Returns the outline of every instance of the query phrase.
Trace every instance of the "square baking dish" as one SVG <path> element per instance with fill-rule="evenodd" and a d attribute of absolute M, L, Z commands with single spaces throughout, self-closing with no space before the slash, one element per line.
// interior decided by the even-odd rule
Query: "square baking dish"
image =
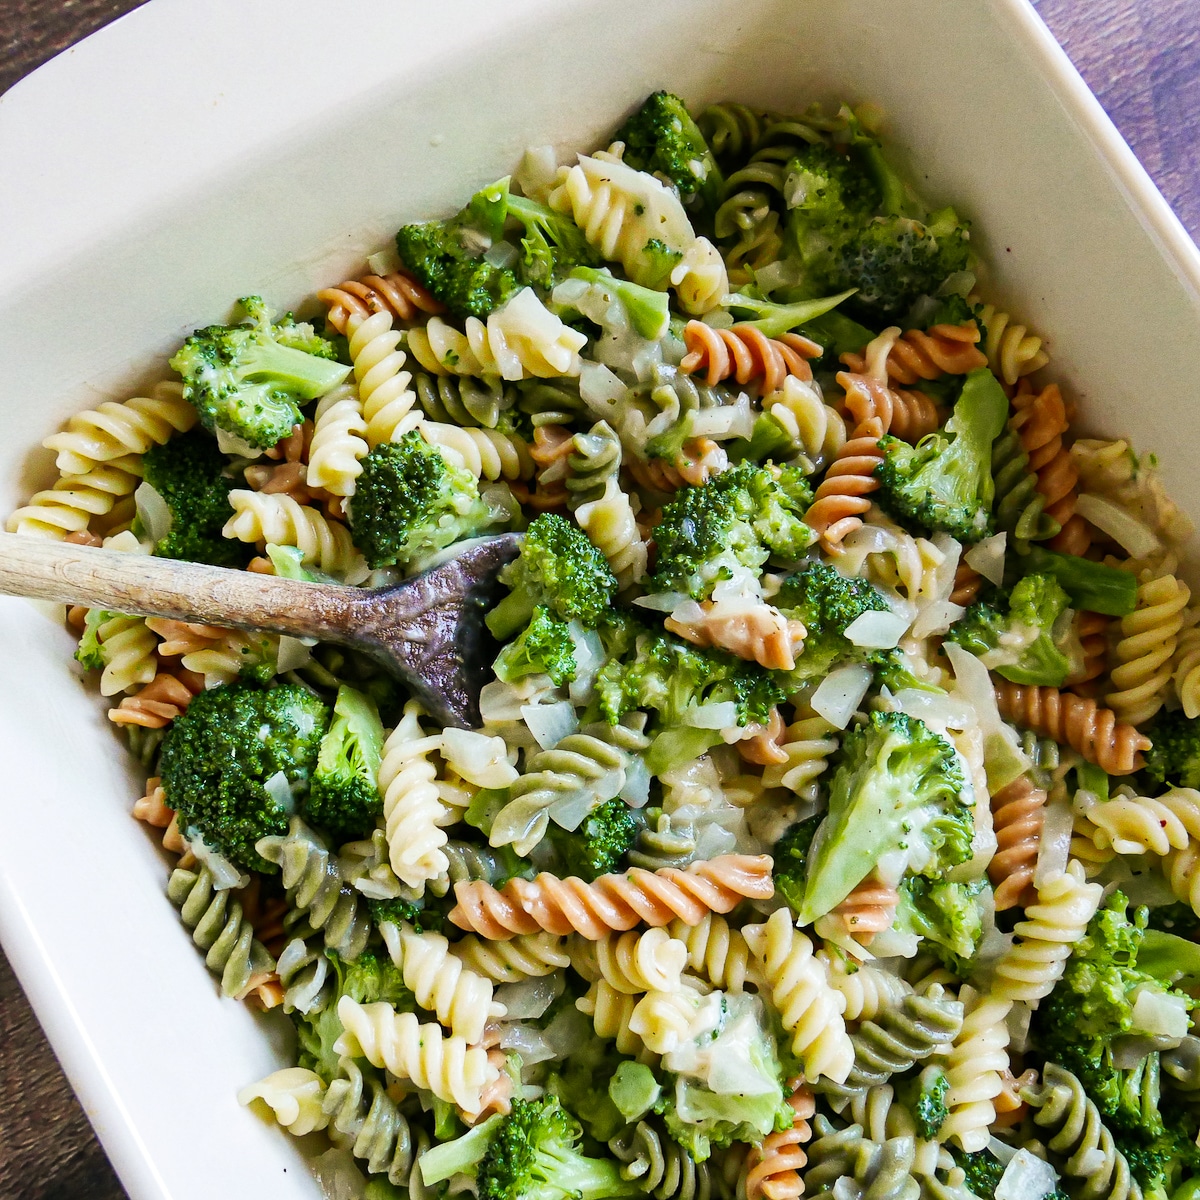
<path fill-rule="evenodd" d="M 282 308 L 353 272 L 406 221 L 450 212 L 476 187 L 513 169 L 527 144 L 591 148 L 650 90 L 668 86 L 694 105 L 725 98 L 782 110 L 843 98 L 882 105 L 891 147 L 933 202 L 952 202 L 973 221 L 990 295 L 1048 338 L 1053 372 L 1082 404 L 1084 428 L 1158 450 L 1169 493 L 1199 519 L 1200 495 L 1192 484 L 1193 381 L 1200 377 L 1200 255 L 1026 0 L 830 0 L 449 0 L 357 0 L 331 8 L 314 0 L 155 0 L 24 79 L 0 104 L 0 509 L 7 512 L 51 478 L 51 457 L 38 444 L 71 413 L 165 377 L 165 358 L 193 326 L 225 317 L 233 297 L 257 291 Z M 223 1000 L 165 896 L 166 861 L 128 812 L 143 782 L 71 663 L 72 641 L 51 609 L 0 597 L 0 937 L 100 1137 L 134 1199 L 319 1195 L 299 1144 L 236 1105 L 236 1089 L 282 1063 L 288 1022 Z"/>

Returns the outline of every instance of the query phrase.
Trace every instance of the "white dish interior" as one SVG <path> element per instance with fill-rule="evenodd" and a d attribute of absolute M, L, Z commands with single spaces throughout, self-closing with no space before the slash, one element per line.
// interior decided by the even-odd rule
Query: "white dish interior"
<path fill-rule="evenodd" d="M 193 326 L 225 317 L 235 296 L 257 291 L 282 308 L 362 269 L 364 255 L 387 245 L 400 222 L 450 212 L 473 188 L 512 170 L 527 144 L 593 147 L 644 94 L 664 85 L 695 104 L 726 98 L 789 111 L 817 99 L 873 100 L 887 110 L 889 142 L 931 200 L 953 203 L 974 220 L 977 245 L 992 268 L 986 292 L 1047 337 L 1055 373 L 1083 406 L 1083 427 L 1157 450 L 1170 495 L 1200 519 L 1200 493 L 1191 485 L 1192 380 L 1200 376 L 1200 260 L 1186 235 L 1024 0 L 807 0 L 692 0 L 417 4 L 360 0 L 331 14 L 314 0 L 263 0 L 255 5 L 157 0 L 37 72 L 0 101 L 0 430 L 0 509 L 7 512 L 50 478 L 51 456 L 37 445 L 71 413 L 165 376 L 165 358 Z M 151 837 L 128 816 L 142 783 L 94 696 L 71 670 L 72 641 L 53 614 L 21 600 L 0 599 L 0 750 L 8 776 L 0 801 L 0 935 L 92 1120 L 133 1198 L 320 1194 L 295 1143 L 236 1106 L 236 1089 L 281 1062 L 285 1019 L 261 1019 L 220 995 L 163 892 L 168 868 Z"/>

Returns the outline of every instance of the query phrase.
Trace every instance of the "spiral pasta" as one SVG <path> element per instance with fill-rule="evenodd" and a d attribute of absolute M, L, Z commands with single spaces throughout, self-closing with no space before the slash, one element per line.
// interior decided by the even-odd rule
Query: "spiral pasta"
<path fill-rule="evenodd" d="M 814 1200 L 831 1200 L 841 1193 L 833 1187 L 840 1179 L 849 1179 L 873 1200 L 918 1200 L 922 1187 L 912 1175 L 916 1148 L 912 1137 L 895 1137 L 880 1143 L 864 1138 L 861 1126 L 853 1125 L 838 1131 L 827 1117 L 819 1114 L 814 1119 L 815 1140 L 811 1142 L 808 1152 L 809 1168 L 805 1175 L 805 1185 Z"/>
<path fill-rule="evenodd" d="M 757 965 L 751 958 L 748 944 L 741 930 L 733 927 L 723 916 L 711 912 L 704 915 L 698 924 L 689 925 L 680 919 L 674 920 L 666 927 L 670 937 L 683 943 L 687 952 L 686 965 L 689 970 L 723 992 L 742 993 L 748 983 L 756 987 L 760 985 L 761 975 Z"/>
<path fill-rule="evenodd" d="M 926 331 L 916 329 L 908 330 L 895 339 L 886 357 L 886 378 L 902 385 L 912 385 L 921 380 L 934 380 L 945 374 L 961 375 L 988 364 L 986 356 L 977 346 L 981 335 L 974 321 L 958 325 L 934 325 Z M 857 353 L 842 354 L 840 360 L 853 373 L 862 374 L 866 366 L 865 355 Z"/>
<path fill-rule="evenodd" d="M 818 922 L 818 931 L 832 938 L 836 935 L 831 931 L 839 926 L 845 936 L 853 939 L 863 946 L 869 946 L 875 935 L 891 928 L 899 898 L 898 891 L 893 885 L 883 882 L 872 872 L 852 890 L 848 896 Z"/>
<path fill-rule="evenodd" d="M 879 417 L 872 417 L 856 428 L 838 453 L 816 491 L 813 502 L 805 514 L 804 521 L 820 538 L 822 546 L 830 554 L 837 554 L 845 537 L 863 524 L 863 517 L 872 505 L 868 497 L 881 486 L 873 473 L 884 457 L 877 444 L 885 432 Z"/>
<path fill-rule="evenodd" d="M 995 441 L 992 448 L 992 470 L 995 487 L 994 511 L 997 529 L 1007 532 L 1014 540 L 1015 545 L 1026 544 L 1030 541 L 1046 540 L 1059 532 L 1060 524 L 1046 512 L 1046 497 L 1039 491 L 1037 477 L 1029 470 L 1029 457 L 1016 430 L 1009 425 Z"/>
<path fill-rule="evenodd" d="M 843 996 L 831 986 L 826 965 L 814 955 L 812 942 L 793 926 L 789 908 L 775 911 L 764 925 L 744 926 L 743 934 L 761 967 L 774 1004 L 792 1041 L 792 1050 L 804 1064 L 806 1077 L 811 1081 L 824 1077 L 840 1084 L 845 1081 L 854 1064 L 854 1049 L 841 1016 L 845 1003 Z"/>
<path fill-rule="evenodd" d="M 989 304 L 983 306 L 979 313 L 979 320 L 986 330 L 984 349 L 989 367 L 1009 387 L 1016 385 L 1021 377 L 1031 374 L 1049 362 L 1049 357 L 1042 347 L 1042 339 L 1028 332 L 1026 326 L 1014 322 L 1010 315 Z M 972 296 L 969 302 L 978 303 L 977 297 Z"/>
<path fill-rule="evenodd" d="M 771 670 L 791 670 L 802 648 L 806 630 L 800 621 L 788 617 L 772 606 L 761 601 L 748 600 L 716 603 L 708 601 L 692 606 L 690 614 L 684 617 L 679 608 L 663 622 L 666 629 L 701 647 L 716 646 Z"/>
<path fill-rule="evenodd" d="M 550 378 L 579 376 L 580 368 L 579 354 L 587 338 L 566 325 L 542 304 L 532 289 L 525 288 L 488 316 L 486 324 L 475 317 L 467 317 L 462 332 L 435 316 L 423 327 L 408 332 L 408 348 L 419 364 L 432 375 L 461 375 L 495 377 L 513 381 L 534 377 Z"/>
<path fill-rule="evenodd" d="M 995 888 L 994 898 L 997 912 L 1019 905 L 1024 906 L 1036 896 L 1032 887 L 1043 823 L 1047 793 L 1024 774 L 991 795 L 993 827 L 997 840 L 997 849 L 988 866 L 988 875 Z"/>
<path fill-rule="evenodd" d="M 773 893 L 769 856 L 723 855 L 679 870 L 667 868 L 652 872 L 635 868 L 624 874 L 603 875 L 591 883 L 575 878 L 559 879 L 544 872 L 531 881 L 514 877 L 500 891 L 485 883 L 458 884 L 455 889 L 457 904 L 449 916 L 453 924 L 496 941 L 541 930 L 565 935 L 574 931 L 593 941 L 609 932 L 629 929 L 640 922 L 652 927 L 666 926 L 676 917 L 693 926 L 708 912 L 728 913 L 742 898 L 768 899 Z"/>
<path fill-rule="evenodd" d="M 822 717 L 814 716 L 800 719 L 788 726 L 778 747 L 786 757 L 783 763 L 769 764 L 764 768 L 763 781 L 766 787 L 785 787 L 796 793 L 807 797 L 816 780 L 827 769 L 830 756 L 838 749 L 838 740 L 834 733 L 834 727 Z"/>
<path fill-rule="evenodd" d="M 1076 861 L 1071 861 L 1064 873 L 1037 886 L 1037 901 L 1025 908 L 1025 918 L 1014 926 L 1015 942 L 998 960 L 994 969 L 993 998 L 1033 1003 L 1048 995 L 1062 974 L 1072 946 L 1082 937 L 1101 900 L 1103 889 L 1099 884 L 1085 882 L 1084 868 Z"/>
<path fill-rule="evenodd" d="M 100 677 L 100 691 L 103 696 L 112 696 L 152 682 L 158 672 L 154 654 L 157 641 L 152 631 L 147 626 L 144 618 L 94 610 L 88 614 L 87 623 L 93 630 L 103 665 Z"/>
<path fill-rule="evenodd" d="M 936 430 L 940 423 L 940 416 L 934 401 L 923 393 L 891 389 L 884 383 L 867 375 L 839 372 L 836 378 L 845 393 L 844 405 L 853 427 L 857 428 L 871 418 L 878 418 L 883 432 L 915 444 L 922 437 Z"/>
<path fill-rule="evenodd" d="M 1032 1107 L 1035 1124 L 1050 1132 L 1047 1147 L 1064 1160 L 1063 1171 L 1066 1176 L 1080 1181 L 1083 1188 L 1080 1194 L 1105 1200 L 1140 1200 L 1142 1190 L 1131 1175 L 1128 1162 L 1117 1148 L 1095 1105 L 1087 1096 L 1078 1079 L 1070 1072 L 1056 1063 L 1046 1063 L 1041 1085 L 1023 1088 L 1021 1098 Z"/>
<path fill-rule="evenodd" d="M 450 943 L 442 935 L 431 932 L 418 932 L 408 925 L 385 921 L 380 924 L 380 932 L 394 963 L 401 968 L 405 985 L 412 993 L 418 1005 L 435 1013 L 439 1021 L 450 1029 L 451 1033 L 472 1043 L 480 1041 L 487 1021 L 505 1015 L 504 1006 L 494 1001 L 491 980 L 465 966 L 461 959 L 450 952 Z"/>
<path fill-rule="evenodd" d="M 362 583 L 368 573 L 364 559 L 354 546 L 349 530 L 340 522 L 328 518 L 315 508 L 300 505 L 288 495 L 234 489 L 228 494 L 234 513 L 223 529 L 223 535 L 243 542 L 297 547 L 301 551 L 304 563 L 314 565 L 321 571 L 338 577 L 348 583 Z"/>
<path fill-rule="evenodd" d="M 513 983 L 525 979 L 547 976 L 570 965 L 571 960 L 562 937 L 543 932 L 521 935 L 505 941 L 493 941 L 470 935 L 451 945 L 451 952 L 474 972 L 497 983 Z"/>
<path fill-rule="evenodd" d="M 398 1078 L 407 1079 L 445 1101 L 456 1104 L 466 1115 L 480 1112 L 484 1089 L 498 1078 L 499 1071 L 488 1059 L 487 1052 L 482 1046 L 470 1045 L 460 1036 L 445 1036 L 437 1023 L 421 1024 L 413 1013 L 397 1013 L 391 1005 L 381 1002 L 362 1005 L 343 994 L 336 1010 L 345 1031 L 335 1045 L 335 1051 L 353 1057 L 364 1057 L 376 1068 L 385 1068 Z"/>
<path fill-rule="evenodd" d="M 383 1175 L 396 1186 L 403 1186 L 415 1179 L 413 1168 L 420 1152 L 423 1135 L 415 1135 L 410 1123 L 375 1072 L 367 1072 L 352 1057 L 342 1057 L 338 1063 L 337 1073 L 326 1089 L 322 1107 L 329 1118 L 332 1136 L 346 1145 L 354 1156 L 364 1163 L 370 1174 Z"/>
<path fill-rule="evenodd" d="M 779 389 L 763 395 L 762 412 L 772 418 L 789 440 L 795 452 L 802 454 L 807 462 L 804 470 L 821 471 L 837 454 L 846 441 L 845 422 L 835 409 L 825 403 L 816 385 L 789 374 Z"/>
<path fill-rule="evenodd" d="M 1196 621 L 1196 615 L 1194 611 L 1186 617 L 1185 626 L 1176 638 L 1176 649 L 1171 665 L 1173 691 L 1187 717 L 1193 719 L 1200 715 L 1200 626 Z"/>
<path fill-rule="evenodd" d="M 240 1000 L 263 982 L 274 970 L 274 960 L 254 935 L 253 927 L 245 918 L 240 900 L 228 890 L 216 890 L 211 872 L 204 866 L 198 872 L 176 866 L 166 886 L 168 897 L 179 910 L 184 924 L 191 930 L 194 943 L 206 952 L 205 963 L 212 972 L 220 977 L 222 994 Z"/>
<path fill-rule="evenodd" d="M 401 321 L 413 321 L 418 313 L 435 314 L 443 312 L 444 308 L 420 283 L 405 271 L 396 271 L 385 275 L 369 274 L 358 280 L 346 281 L 335 287 L 323 289 L 317 292 L 317 299 L 328 306 L 327 321 L 338 333 L 346 334 L 354 318 L 363 320 L 373 314 L 387 313 Z"/>
<path fill-rule="evenodd" d="M 510 412 L 518 403 L 520 394 L 514 386 L 502 384 L 496 380 L 477 379 L 467 376 L 433 376 L 419 371 L 414 377 L 413 384 L 421 408 L 429 421 L 455 424 L 462 427 L 482 427 L 492 429 L 497 428 L 503 414 Z"/>
<path fill-rule="evenodd" d="M 576 1002 L 576 1007 L 591 1018 L 597 1036 L 614 1042 L 618 1052 L 645 1061 L 651 1054 L 640 1036 L 631 1029 L 631 1020 L 638 1001 L 635 996 L 619 992 L 602 979 L 593 983 L 586 994 Z"/>
<path fill-rule="evenodd" d="M 512 845 L 517 853 L 524 856 L 543 839 L 548 828 L 551 807 L 584 797 L 593 808 L 615 797 L 624 785 L 628 757 L 619 747 L 588 733 L 578 732 L 567 735 L 551 748 L 532 755 L 526 763 L 525 771 L 509 788 L 507 802 L 495 816 L 489 838 L 493 846 Z"/>
<path fill-rule="evenodd" d="M 808 1120 L 816 1113 L 812 1093 L 801 1084 L 787 1100 L 794 1114 L 792 1126 L 788 1129 L 771 1133 L 757 1146 L 752 1148 L 745 1161 L 743 1178 L 747 1200 L 795 1200 L 803 1194 L 804 1187 L 800 1172 L 809 1159 L 802 1148 L 812 1135 Z"/>
<path fill-rule="evenodd" d="M 1006 1020 L 1013 1001 L 980 995 L 969 988 L 964 988 L 962 998 L 966 1006 L 962 1028 L 945 1058 L 945 1071 L 949 1086 L 944 1099 L 948 1112 L 938 1135 L 941 1140 L 955 1140 L 963 1150 L 974 1153 L 985 1148 L 990 1135 L 989 1128 L 997 1115 L 993 1101 L 1001 1092 L 1001 1074 L 1009 1069 L 1007 1049 L 1009 1037 Z"/>
<path fill-rule="evenodd" d="M 161 618 L 146 618 L 146 626 L 161 639 L 157 648 L 158 654 L 166 658 L 178 657 L 183 669 L 202 675 L 206 688 L 232 682 L 244 671 L 274 671 L 279 641 L 278 635 L 259 633 Z"/>
<path fill-rule="evenodd" d="M 59 540 L 86 533 L 93 519 L 109 516 L 118 502 L 132 495 L 140 481 L 140 461 L 132 456 L 113 462 L 95 464 L 83 473 L 61 476 L 50 488 L 35 493 L 26 504 L 10 514 L 5 527 L 11 532 Z"/>
<path fill-rule="evenodd" d="M 993 683 L 1000 715 L 1005 719 L 1076 750 L 1084 759 L 1097 765 L 1110 775 L 1127 775 L 1143 766 L 1142 752 L 1150 748 L 1151 742 L 1132 726 L 1120 722 L 1111 710 L 1098 707 L 1095 702 L 1046 686 L 1020 685 L 994 678 Z"/>
<path fill-rule="evenodd" d="M 1163 574 L 1139 583 L 1136 609 L 1121 619 L 1121 636 L 1114 649 L 1115 664 L 1109 672 L 1113 689 L 1104 698 L 1119 720 L 1134 725 L 1145 724 L 1164 703 L 1171 679 L 1171 662 L 1175 653 L 1178 635 L 1183 625 L 1183 613 L 1190 599 L 1190 588 L 1172 574 Z"/>
<path fill-rule="evenodd" d="M 279 982 L 284 990 L 282 1001 L 285 1012 L 299 1012 L 303 1015 L 323 1011 L 333 999 L 334 991 L 329 960 L 325 952 L 323 935 L 318 931 L 313 931 L 306 918 L 298 929 L 295 925 L 288 931 L 292 935 L 279 954 L 276 969 Z"/>
<path fill-rule="evenodd" d="M 272 1111 L 277 1122 L 297 1137 L 326 1128 L 330 1120 L 324 1109 L 325 1085 L 315 1072 L 301 1067 L 292 1067 L 279 1070 L 240 1090 L 237 1097 L 240 1104 L 247 1105 L 257 1099 L 264 1101 Z"/>
<path fill-rule="evenodd" d="M 611 933 L 593 943 L 600 976 L 615 990 L 631 995 L 651 991 L 670 991 L 679 986 L 680 977 L 688 958 L 687 945 L 671 936 L 666 929 L 660 927 L 641 932 Z"/>
<path fill-rule="evenodd" d="M 874 1019 L 885 1009 L 897 1006 L 913 989 L 896 975 L 864 963 L 851 970 L 843 958 L 833 956 L 821 949 L 816 955 L 826 966 L 830 986 L 841 994 L 845 1002 L 843 1019 L 848 1022 Z"/>
<path fill-rule="evenodd" d="M 450 823 L 453 813 L 442 801 L 435 783 L 436 770 L 427 757 L 441 747 L 441 735 L 426 736 L 419 723 L 424 711 L 416 701 L 408 701 L 401 719 L 384 744 L 378 776 L 392 869 L 404 883 L 417 888 L 447 871 L 449 862 L 442 848 L 448 840 L 442 827 Z"/>
<path fill-rule="evenodd" d="M 1200 792 L 1193 789 L 1172 788 L 1158 797 L 1139 796 L 1117 797 L 1088 807 L 1086 817 L 1094 828 L 1093 838 L 1098 848 L 1111 847 L 1117 854 L 1135 854 L 1152 853 L 1162 857 L 1174 850 L 1184 850 L 1193 842 L 1200 842 Z"/>
<path fill-rule="evenodd" d="M 533 476 L 534 464 L 527 446 L 521 438 L 491 429 L 463 428 L 459 426 L 424 420 L 418 427 L 424 439 L 436 448 L 454 465 L 464 468 L 478 479 L 489 480 L 527 480 Z"/>
<path fill-rule="evenodd" d="M 321 488 L 333 495 L 344 497 L 353 495 L 357 478 L 362 469 L 360 460 L 367 455 L 369 447 L 365 437 L 367 428 L 363 404 L 354 385 L 342 384 L 322 397 L 317 406 L 306 474 L 308 488 Z"/>
<path fill-rule="evenodd" d="M 741 386 L 756 380 L 764 394 L 779 391 L 789 375 L 805 382 L 812 379 L 812 371 L 807 359 L 818 357 L 821 348 L 809 339 L 794 333 L 786 333 L 777 338 L 769 338 L 751 323 L 741 323 L 722 330 L 693 319 L 684 329 L 683 340 L 688 352 L 680 364 L 680 370 L 686 374 L 702 372 L 705 383 L 710 387 L 725 379 L 733 378 Z"/>
<path fill-rule="evenodd" d="M 631 1032 L 641 1038 L 643 1044 L 651 1053 L 659 1055 L 669 1054 L 695 1040 L 702 999 L 701 993 L 685 979 L 671 991 L 651 990 L 641 995 L 629 1015 L 628 1027 Z"/>
<path fill-rule="evenodd" d="M 622 1165 L 620 1171 L 622 1178 L 636 1183 L 641 1190 L 659 1200 L 709 1200 L 712 1190 L 709 1162 L 697 1162 L 669 1136 L 648 1120 L 641 1120 L 627 1128 L 608 1142 L 609 1150 Z"/>

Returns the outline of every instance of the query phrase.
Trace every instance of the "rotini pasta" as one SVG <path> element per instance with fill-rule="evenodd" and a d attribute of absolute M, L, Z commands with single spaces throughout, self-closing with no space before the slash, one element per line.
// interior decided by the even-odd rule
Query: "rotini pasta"
<path fill-rule="evenodd" d="M 474 972 L 497 983 L 514 983 L 523 979 L 547 976 L 570 965 L 571 960 L 562 938 L 545 932 L 520 935 L 505 941 L 493 941 L 470 935 L 451 945 L 451 952 Z"/>
<path fill-rule="evenodd" d="M 680 919 L 673 920 L 666 928 L 671 938 L 683 943 L 687 952 L 686 964 L 688 969 L 720 990 L 729 993 L 741 993 L 748 984 L 760 987 L 761 975 L 756 963 L 752 961 L 744 934 L 721 915 L 709 912 L 696 925 L 688 925 Z"/>
<path fill-rule="evenodd" d="M 600 975 L 615 990 L 631 995 L 652 991 L 668 992 L 677 987 L 688 956 L 687 945 L 671 936 L 667 930 L 660 927 L 640 933 L 632 931 L 621 934 L 611 933 L 588 946 L 593 946 Z"/>
<path fill-rule="evenodd" d="M 974 321 L 959 325 L 934 325 L 926 331 L 917 329 L 906 331 L 894 340 L 886 356 L 886 379 L 908 386 L 923 380 L 934 380 L 945 374 L 960 375 L 987 364 L 987 357 L 978 347 L 980 333 Z M 841 356 L 841 361 L 855 374 L 863 374 L 868 363 L 864 354 L 848 353 Z"/>
<path fill-rule="evenodd" d="M 641 1120 L 608 1141 L 609 1150 L 621 1164 L 621 1177 L 636 1182 L 641 1190 L 659 1200 L 709 1200 L 712 1190 L 709 1162 L 697 1162 L 669 1136 L 648 1120 Z"/>
<path fill-rule="evenodd" d="M 650 1052 L 639 1035 L 631 1029 L 631 1019 L 637 1003 L 635 996 L 615 990 L 605 980 L 598 980 L 592 984 L 585 996 L 576 1001 L 577 1009 L 591 1017 L 597 1036 L 614 1042 L 619 1053 L 643 1059 L 650 1057 Z"/>
<path fill-rule="evenodd" d="M 1024 774 L 991 795 L 991 804 L 994 830 L 997 840 L 997 851 L 988 866 L 988 875 L 995 888 L 994 896 L 997 912 L 1019 905 L 1024 906 L 1035 897 L 1032 887 L 1042 829 L 1047 793 Z"/>
<path fill-rule="evenodd" d="M 368 453 L 367 430 L 363 403 L 354 386 L 345 383 L 322 397 L 317 407 L 305 481 L 310 488 L 321 488 L 333 495 L 347 497 L 354 494 L 356 480 L 362 469 L 360 461 Z"/>
<path fill-rule="evenodd" d="M 346 281 L 336 287 L 323 289 L 317 292 L 317 299 L 328 306 L 327 321 L 339 333 L 346 334 L 352 318 L 364 319 L 375 313 L 388 313 L 397 319 L 406 322 L 416 319 L 418 313 L 433 315 L 444 311 L 443 306 L 424 289 L 417 280 L 403 270 L 384 275 L 368 274 L 360 280 Z"/>
<path fill-rule="evenodd" d="M 884 458 L 877 445 L 884 433 L 882 423 L 876 416 L 856 428 L 842 447 L 817 489 L 813 501 L 804 518 L 805 523 L 819 535 L 822 546 L 828 553 L 837 554 L 846 536 L 862 525 L 864 516 L 871 507 L 870 494 L 879 489 L 879 482 L 874 475 L 875 469 Z"/>
<path fill-rule="evenodd" d="M 843 996 L 846 1004 L 842 1016 L 846 1022 L 875 1019 L 883 1009 L 895 1007 L 913 989 L 899 977 L 865 963 L 859 964 L 852 969 L 841 957 L 830 955 L 826 950 L 819 950 L 816 956 L 826 965 L 829 984 Z"/>
<path fill-rule="evenodd" d="M 1042 346 L 1042 339 L 1028 332 L 1026 326 L 1014 322 L 1010 315 L 989 304 L 983 306 L 979 313 L 979 320 L 986 331 L 984 350 L 991 370 L 1008 386 L 1015 386 L 1021 377 L 1031 374 L 1048 363 L 1049 358 Z M 970 302 L 978 304 L 978 299 L 973 296 Z"/>
<path fill-rule="evenodd" d="M 425 440 L 436 447 L 454 465 L 463 467 L 478 479 L 490 480 L 527 480 L 533 476 L 534 466 L 529 450 L 522 439 L 490 429 L 463 428 L 459 426 L 424 420 L 418 427 Z"/>
<path fill-rule="evenodd" d="M 744 1184 L 747 1200 L 794 1200 L 804 1193 L 800 1171 L 807 1163 L 807 1156 L 802 1148 L 812 1135 L 808 1120 L 815 1114 L 815 1104 L 811 1092 L 801 1084 L 787 1100 L 795 1115 L 791 1128 L 769 1134 L 759 1146 L 752 1148 L 746 1159 L 744 1169 Z"/>
<path fill-rule="evenodd" d="M 1012 1004 L 1011 1000 L 992 998 L 965 987 L 961 998 L 966 1006 L 962 1027 L 945 1059 L 945 1071 L 949 1086 L 944 1099 L 949 1112 L 938 1133 L 939 1139 L 956 1141 L 963 1150 L 973 1153 L 984 1149 L 990 1136 L 989 1129 L 996 1116 L 994 1101 L 1001 1091 L 1001 1075 L 1008 1070 L 1009 1060 L 1007 1050 L 1009 1035 L 1005 1021 Z"/>
<path fill-rule="evenodd" d="M 822 717 L 814 716 L 800 719 L 787 727 L 779 748 L 786 757 L 783 763 L 768 764 L 764 769 L 763 780 L 766 787 L 785 787 L 796 793 L 807 797 L 810 789 L 815 788 L 818 777 L 827 769 L 830 756 L 837 750 L 838 742 L 832 725 Z"/>
<path fill-rule="evenodd" d="M 347 583 L 361 583 L 368 573 L 364 558 L 354 546 L 348 527 L 339 522 L 328 518 L 315 508 L 301 505 L 286 495 L 235 489 L 228 494 L 234 513 L 223 529 L 223 535 L 243 542 L 297 547 L 302 552 L 304 562 Z"/>
<path fill-rule="evenodd" d="M 788 333 L 778 338 L 769 338 L 751 323 L 736 324 L 726 329 L 716 329 L 700 321 L 691 320 L 684 329 L 683 339 L 688 351 L 679 368 L 685 375 L 703 371 L 704 382 L 711 387 L 730 377 L 742 386 L 756 380 L 764 394 L 779 391 L 789 376 L 805 381 L 813 379 L 808 360 L 820 356 L 820 347 L 800 334 Z"/>
<path fill-rule="evenodd" d="M 762 401 L 763 413 L 773 419 L 790 442 L 795 452 L 802 454 L 807 464 L 805 469 L 822 470 L 840 451 L 846 440 L 845 422 L 835 409 L 826 404 L 814 384 L 789 374 L 784 380 L 781 388 L 765 395 Z"/>

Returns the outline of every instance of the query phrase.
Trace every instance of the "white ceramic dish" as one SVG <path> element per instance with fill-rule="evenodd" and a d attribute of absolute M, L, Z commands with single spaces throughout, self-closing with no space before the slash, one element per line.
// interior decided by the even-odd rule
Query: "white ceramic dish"
<path fill-rule="evenodd" d="M 1200 254 L 1025 0 L 513 0 L 347 0 L 334 8 L 314 0 L 156 0 L 33 74 L 0 100 L 0 507 L 5 513 L 49 476 L 49 456 L 32 449 L 70 413 L 159 376 L 165 355 L 194 324 L 223 317 L 232 298 L 256 290 L 284 306 L 358 268 L 365 254 L 386 244 L 400 221 L 448 211 L 475 187 L 511 169 L 527 142 L 589 147 L 650 89 L 666 85 L 696 103 L 727 97 L 785 110 L 819 98 L 873 99 L 887 109 L 892 145 L 920 167 L 922 190 L 972 216 L 993 275 L 989 290 L 1049 337 L 1055 369 L 1084 404 L 1086 425 L 1158 449 L 1170 493 L 1200 518 L 1189 407 L 1200 370 Z M 0 937 L 129 1192 L 135 1199 L 318 1195 L 297 1146 L 236 1106 L 235 1090 L 279 1061 L 281 1026 L 222 1000 L 162 891 L 167 871 L 158 851 L 127 814 L 141 781 L 120 752 L 99 702 L 70 671 L 71 640 L 50 615 L 23 601 L 0 599 Z"/>

